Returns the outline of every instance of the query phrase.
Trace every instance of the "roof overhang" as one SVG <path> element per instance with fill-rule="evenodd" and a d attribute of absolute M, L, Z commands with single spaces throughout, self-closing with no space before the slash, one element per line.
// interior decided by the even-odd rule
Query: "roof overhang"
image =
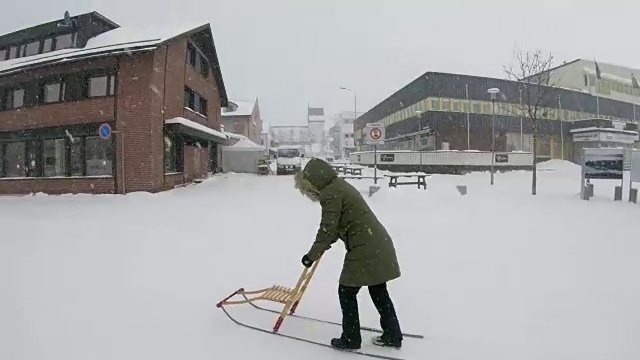
<path fill-rule="evenodd" d="M 179 134 L 185 135 L 199 140 L 210 141 L 220 143 L 226 143 L 228 139 L 227 135 L 221 132 L 198 123 L 181 117 L 174 118 L 165 120 L 165 126 Z"/>

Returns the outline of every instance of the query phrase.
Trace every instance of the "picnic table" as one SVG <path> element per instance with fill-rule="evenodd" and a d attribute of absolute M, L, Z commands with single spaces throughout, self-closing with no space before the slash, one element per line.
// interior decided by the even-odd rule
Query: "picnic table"
<path fill-rule="evenodd" d="M 341 178 L 346 179 L 359 179 L 357 180 L 366 179 L 374 179 L 374 176 L 364 176 L 360 174 L 358 175 L 337 175 Z M 377 177 L 376 180 L 380 180 L 384 178 L 382 177 Z"/>
<path fill-rule="evenodd" d="M 426 178 L 432 175 L 421 173 L 402 173 L 404 174 L 399 174 L 383 175 L 389 178 L 389 182 L 388 186 L 391 187 L 397 188 L 398 185 L 417 185 L 418 189 L 422 188 L 426 190 L 427 185 L 426 182 Z M 409 181 L 398 181 L 399 178 L 409 178 Z"/>
<path fill-rule="evenodd" d="M 331 164 L 332 168 L 339 174 L 341 173 L 347 175 L 345 174 L 350 174 L 356 176 L 362 176 L 362 173 L 363 167 L 359 166 L 355 166 L 343 165 Z"/>

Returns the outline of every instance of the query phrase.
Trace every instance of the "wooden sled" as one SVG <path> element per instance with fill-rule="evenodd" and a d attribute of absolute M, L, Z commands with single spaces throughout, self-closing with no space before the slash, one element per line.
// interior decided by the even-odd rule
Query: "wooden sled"
<path fill-rule="evenodd" d="M 286 316 L 294 314 L 298 305 L 308 286 L 318 266 L 320 259 L 319 259 L 308 268 L 304 268 L 294 288 L 290 288 L 279 285 L 274 285 L 270 287 L 258 290 L 250 291 L 246 291 L 243 287 L 237 290 L 218 303 L 215 307 L 222 308 L 227 305 L 234 305 L 252 303 L 255 301 L 262 300 L 279 303 L 284 305 L 282 310 L 279 315 L 273 328 L 273 333 L 277 333 Z M 243 296 L 244 300 L 230 300 L 237 295 Z M 246 295 L 253 295 L 252 297 Z"/>

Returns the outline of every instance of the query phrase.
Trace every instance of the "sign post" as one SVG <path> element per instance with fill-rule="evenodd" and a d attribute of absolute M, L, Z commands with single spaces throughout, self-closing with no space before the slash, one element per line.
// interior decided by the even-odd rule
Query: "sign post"
<path fill-rule="evenodd" d="M 618 180 L 623 181 L 623 173 L 625 169 L 625 150 L 622 148 L 584 148 L 583 151 L 581 183 L 581 196 L 584 200 L 588 200 L 592 195 L 593 184 L 585 185 L 585 180 L 588 184 L 591 179 L 597 179 Z M 619 195 L 617 189 L 613 200 L 621 200 L 621 192 L 622 186 L 620 186 Z M 586 191 L 588 186 L 588 192 Z"/>
<path fill-rule="evenodd" d="M 123 194 L 126 194 L 125 175 L 125 170 L 124 153 L 125 155 L 124 146 L 124 137 L 125 137 L 124 133 L 116 131 L 112 131 L 110 124 L 106 123 L 102 123 L 98 129 L 98 134 L 102 139 L 107 140 L 111 137 L 112 134 L 118 134 L 122 143 L 120 144 L 121 148 L 121 159 L 119 160 L 121 164 L 122 180 L 122 188 Z"/>
<path fill-rule="evenodd" d="M 373 145 L 374 149 L 374 184 L 377 184 L 377 165 L 378 159 L 377 150 L 377 146 L 385 143 L 385 137 L 386 131 L 383 123 L 367 123 L 365 130 L 365 137 L 364 141 L 366 145 Z"/>
<path fill-rule="evenodd" d="M 104 123 L 102 124 L 101 124 L 98 130 L 98 133 L 101 138 L 105 140 L 109 139 L 112 133 L 112 129 L 110 125 L 108 123 Z"/>

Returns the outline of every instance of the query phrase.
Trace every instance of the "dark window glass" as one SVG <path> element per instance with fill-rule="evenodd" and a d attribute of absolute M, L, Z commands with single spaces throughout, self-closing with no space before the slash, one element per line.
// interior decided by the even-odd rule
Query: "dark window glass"
<path fill-rule="evenodd" d="M 25 56 L 30 56 L 38 54 L 40 49 L 40 42 L 38 41 L 36 42 L 32 42 L 25 45 L 24 57 Z"/>
<path fill-rule="evenodd" d="M 177 172 L 177 154 L 175 142 L 173 137 L 169 135 L 164 135 L 164 163 L 165 173 Z"/>
<path fill-rule="evenodd" d="M 207 116 L 207 100 L 203 98 L 200 98 L 200 107 L 198 111 L 201 114 Z"/>
<path fill-rule="evenodd" d="M 105 140 L 97 136 L 85 137 L 86 174 L 88 176 L 93 176 L 112 175 L 113 170 L 112 161 L 112 139 Z"/>
<path fill-rule="evenodd" d="M 199 55 L 200 64 L 200 68 L 199 70 L 200 72 L 205 78 L 208 77 L 209 73 L 209 66 L 207 61 L 201 54 L 197 54 Z"/>
<path fill-rule="evenodd" d="M 40 150 L 41 142 L 36 140 L 30 140 L 25 143 L 26 147 L 26 165 L 25 163 L 26 175 L 28 177 L 36 177 L 41 175 L 41 172 L 39 171 L 40 161 L 38 157 L 38 151 Z"/>
<path fill-rule="evenodd" d="M 88 88 L 88 93 L 89 97 L 106 96 L 108 92 L 108 78 L 105 74 L 105 76 L 93 77 L 89 79 Z"/>
<path fill-rule="evenodd" d="M 16 142 L 12 143 L 5 144 L 5 165 L 6 177 L 25 177 L 26 173 L 25 160 L 25 144 L 22 142 Z"/>
<path fill-rule="evenodd" d="M 187 63 L 194 67 L 196 67 L 197 61 L 197 51 L 194 46 L 190 43 L 188 43 L 187 48 Z"/>
<path fill-rule="evenodd" d="M 195 94 L 191 89 L 187 88 L 185 88 L 184 97 L 184 107 L 190 108 L 191 109 L 195 111 Z"/>
<path fill-rule="evenodd" d="M 69 136 L 70 158 L 70 164 L 69 164 L 71 176 L 84 176 L 84 171 L 83 148 L 84 138 L 80 137 Z"/>
<path fill-rule="evenodd" d="M 3 177 L 4 175 L 4 144 L 2 143 L 0 143 L 0 177 Z"/>
<path fill-rule="evenodd" d="M 44 140 L 43 145 L 43 162 L 44 176 L 46 177 L 61 176 L 66 176 L 66 162 L 67 158 L 65 142 L 64 138 L 60 139 Z"/>

